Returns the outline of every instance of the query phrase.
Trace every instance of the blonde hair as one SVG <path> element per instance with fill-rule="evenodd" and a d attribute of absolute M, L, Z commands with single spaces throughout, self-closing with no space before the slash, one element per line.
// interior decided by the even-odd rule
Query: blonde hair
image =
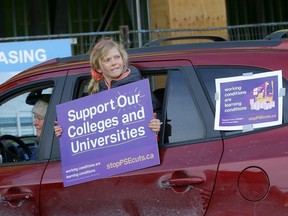
<path fill-rule="evenodd" d="M 122 73 L 123 73 L 127 70 L 128 66 L 128 55 L 125 49 L 119 44 L 112 39 L 108 38 L 109 39 L 105 38 L 99 41 L 93 48 L 90 54 L 90 64 L 91 68 L 95 71 L 99 70 L 99 69 L 103 71 L 102 67 L 102 62 L 107 55 L 107 54 L 112 48 L 116 47 L 118 50 L 123 60 L 124 66 Z M 95 80 L 92 75 L 92 77 L 88 86 L 88 93 L 90 94 L 97 93 L 99 90 L 99 84 L 102 79 Z"/>

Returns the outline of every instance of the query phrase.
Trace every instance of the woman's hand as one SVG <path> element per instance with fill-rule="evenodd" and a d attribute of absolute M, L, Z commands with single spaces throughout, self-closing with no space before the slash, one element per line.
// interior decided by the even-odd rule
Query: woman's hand
<path fill-rule="evenodd" d="M 151 130 L 157 133 L 161 130 L 160 129 L 161 124 L 159 119 L 152 119 L 149 123 L 149 128 L 153 129 Z"/>
<path fill-rule="evenodd" d="M 54 130 L 55 135 L 58 137 L 60 137 L 63 131 L 61 126 L 57 125 L 57 121 L 53 122 L 55 123 Z"/>
<path fill-rule="evenodd" d="M 153 129 L 151 130 L 157 133 L 160 131 L 161 123 L 159 119 L 156 119 L 156 113 L 154 113 L 154 119 L 152 119 L 149 123 L 149 128 Z"/>

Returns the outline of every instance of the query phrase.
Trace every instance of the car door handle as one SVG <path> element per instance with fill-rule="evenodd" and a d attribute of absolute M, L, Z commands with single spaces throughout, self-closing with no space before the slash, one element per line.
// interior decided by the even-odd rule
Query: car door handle
<path fill-rule="evenodd" d="M 33 197 L 32 193 L 19 193 L 17 194 L 6 194 L 2 195 L 2 200 L 5 201 L 19 201 L 31 198 Z"/>
<path fill-rule="evenodd" d="M 196 184 L 200 184 L 204 182 L 204 179 L 200 177 L 189 177 L 185 178 L 179 178 L 164 180 L 162 180 L 162 187 L 164 188 L 179 187 L 187 186 L 191 186 Z"/>
<path fill-rule="evenodd" d="M 18 191 L 17 193 L 8 193 L 1 195 L 1 198 L 0 203 L 8 204 L 11 207 L 20 207 L 23 203 L 24 201 L 28 199 L 33 198 L 33 194 L 29 192 L 22 192 Z"/>

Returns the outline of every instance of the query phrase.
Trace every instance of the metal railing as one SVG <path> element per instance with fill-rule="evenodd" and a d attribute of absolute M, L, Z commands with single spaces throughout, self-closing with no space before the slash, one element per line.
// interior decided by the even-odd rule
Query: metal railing
<path fill-rule="evenodd" d="M 205 28 L 170 29 L 141 30 L 129 30 L 127 26 L 120 26 L 118 31 L 97 32 L 64 34 L 52 35 L 30 36 L 16 37 L 0 38 L 0 43 L 5 42 L 25 41 L 34 40 L 73 38 L 74 43 L 72 45 L 72 54 L 76 55 L 88 53 L 93 45 L 102 37 L 111 37 L 120 42 L 127 48 L 130 47 L 140 47 L 154 39 L 166 37 L 185 36 L 219 36 L 231 41 L 236 40 L 253 40 L 264 39 L 268 35 L 278 30 L 284 29 L 288 29 L 288 22 L 281 22 L 279 23 L 267 23 L 232 26 L 221 27 Z"/>

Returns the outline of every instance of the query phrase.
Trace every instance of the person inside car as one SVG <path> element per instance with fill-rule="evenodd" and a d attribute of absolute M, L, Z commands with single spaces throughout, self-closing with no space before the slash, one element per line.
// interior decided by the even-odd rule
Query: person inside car
<path fill-rule="evenodd" d="M 47 112 L 48 104 L 47 102 L 41 99 L 39 99 L 35 104 L 32 109 L 33 117 L 34 117 L 33 124 L 35 128 L 37 138 L 39 139 L 42 133 L 42 128 L 44 124 L 46 112 Z M 31 160 L 35 160 L 37 157 L 38 150 L 39 144 L 38 147 L 34 149 L 30 152 L 32 152 L 30 159 Z"/>
<path fill-rule="evenodd" d="M 43 100 L 38 100 L 35 104 L 33 108 L 32 107 L 32 112 L 34 116 L 33 124 L 36 130 L 36 133 L 37 137 L 40 137 L 42 132 L 42 128 L 44 123 L 45 117 L 47 111 L 48 103 Z"/>
<path fill-rule="evenodd" d="M 113 40 L 111 39 L 102 39 L 95 45 L 91 52 L 90 57 L 91 75 L 92 77 L 88 86 L 88 90 L 89 94 L 93 94 L 99 92 L 110 89 L 130 83 L 141 80 L 142 76 L 140 72 L 136 67 L 130 66 L 128 68 L 128 55 L 125 49 Z M 154 98 L 152 93 L 152 100 L 154 112 L 154 119 L 150 120 L 149 126 L 154 132 L 158 133 L 160 130 L 160 120 L 156 118 L 157 114 L 161 107 L 159 103 L 156 98 Z M 58 125 L 54 125 L 54 129 L 55 134 L 58 138 L 62 133 L 62 127 Z M 57 124 L 57 121 L 54 122 Z"/>

